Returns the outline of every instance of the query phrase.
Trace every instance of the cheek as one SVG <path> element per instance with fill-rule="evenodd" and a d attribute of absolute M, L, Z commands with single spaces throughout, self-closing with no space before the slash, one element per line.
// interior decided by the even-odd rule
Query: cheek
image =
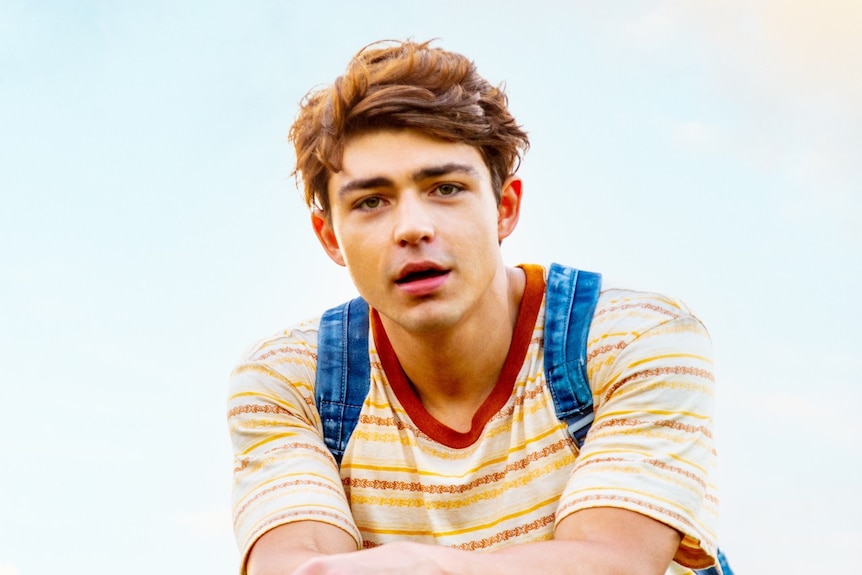
<path fill-rule="evenodd" d="M 351 270 L 352 275 L 361 275 L 370 271 L 375 266 L 374 262 L 380 258 L 383 250 L 370 238 L 368 234 L 345 234 L 340 240 L 341 252 L 346 264 Z"/>

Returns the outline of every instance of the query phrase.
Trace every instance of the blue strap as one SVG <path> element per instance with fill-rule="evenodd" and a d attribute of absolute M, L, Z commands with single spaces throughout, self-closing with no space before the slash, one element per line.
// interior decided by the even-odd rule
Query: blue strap
<path fill-rule="evenodd" d="M 578 447 L 582 446 L 593 419 L 593 401 L 587 373 L 587 345 L 589 330 L 601 288 L 601 274 L 583 271 L 553 263 L 549 269 L 546 305 L 544 355 L 545 373 L 558 418 L 566 423 L 570 435 Z"/>
<path fill-rule="evenodd" d="M 339 465 L 348 441 L 358 421 L 360 412 L 370 386 L 370 367 L 368 341 L 369 311 L 366 303 L 361 297 L 324 312 L 320 322 L 315 390 L 315 397 L 323 428 L 324 441 Z"/>

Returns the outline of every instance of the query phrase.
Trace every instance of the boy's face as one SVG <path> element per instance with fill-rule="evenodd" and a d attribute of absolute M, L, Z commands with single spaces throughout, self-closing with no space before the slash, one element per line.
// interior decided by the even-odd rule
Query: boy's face
<path fill-rule="evenodd" d="M 498 206 L 491 184 L 490 173 L 478 150 L 472 146 L 434 139 L 412 130 L 383 130 L 358 135 L 348 140 L 344 150 L 342 171 L 331 176 L 328 188 L 331 209 L 329 219 L 316 212 L 312 217 L 314 229 L 331 259 L 347 267 L 360 294 L 384 319 L 416 334 L 455 327 L 474 313 L 488 312 L 487 306 L 500 304 L 483 300 L 493 282 L 504 282 L 506 272 L 498 243 L 512 232 L 518 220 L 520 201 L 520 180 L 512 177 L 505 181 Z"/>

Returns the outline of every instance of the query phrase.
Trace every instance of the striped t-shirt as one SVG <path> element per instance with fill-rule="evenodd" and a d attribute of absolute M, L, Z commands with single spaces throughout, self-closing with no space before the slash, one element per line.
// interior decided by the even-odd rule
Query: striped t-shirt
<path fill-rule="evenodd" d="M 244 559 L 255 540 L 272 527 L 299 520 L 323 521 L 344 529 L 365 549 L 400 539 L 472 550 L 494 550 L 512 544 L 551 539 L 556 523 L 575 511 L 593 507 L 618 507 L 642 513 L 677 529 L 684 537 L 668 574 L 690 573 L 680 565 L 698 568 L 711 564 L 716 552 L 717 497 L 714 485 L 715 453 L 712 432 L 713 382 L 710 338 L 700 321 L 679 301 L 656 294 L 619 290 L 602 291 L 590 328 L 587 367 L 595 404 L 595 421 L 580 452 L 556 416 L 543 369 L 544 269 L 526 264 L 527 283 L 508 356 L 495 389 L 474 416 L 472 430 L 462 433 L 440 424 L 424 408 L 407 381 L 375 312 L 371 313 L 370 347 L 371 386 L 339 470 L 324 444 L 314 396 L 319 317 L 254 345 L 232 373 L 228 417 L 235 454 L 233 513 L 237 540 Z"/>

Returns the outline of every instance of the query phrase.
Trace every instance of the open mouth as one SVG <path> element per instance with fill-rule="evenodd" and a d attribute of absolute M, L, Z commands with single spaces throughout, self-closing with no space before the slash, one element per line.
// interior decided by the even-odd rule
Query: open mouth
<path fill-rule="evenodd" d="M 417 271 L 409 273 L 394 282 L 399 285 L 431 278 L 442 276 L 447 274 L 448 270 L 429 269 L 425 270 Z"/>

